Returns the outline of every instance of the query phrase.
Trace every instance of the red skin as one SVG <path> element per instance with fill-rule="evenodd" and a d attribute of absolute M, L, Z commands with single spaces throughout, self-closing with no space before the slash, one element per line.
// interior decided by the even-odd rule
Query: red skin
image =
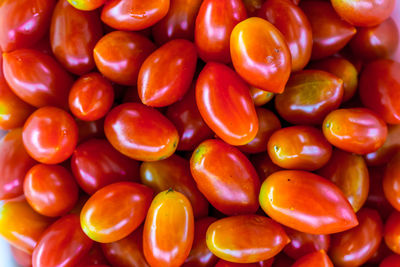
<path fill-rule="evenodd" d="M 32 255 L 26 252 L 12 246 L 10 246 L 12 255 L 14 259 L 19 266 L 26 267 L 31 267 L 32 265 Z"/>
<path fill-rule="evenodd" d="M 74 267 L 81 267 L 94 266 L 99 267 L 100 265 L 107 266 L 108 262 L 105 256 L 99 243 L 94 243 L 92 247 L 88 253 L 83 257 L 80 259 L 79 264 Z"/>
<path fill-rule="evenodd" d="M 369 153 L 365 155 L 365 159 L 368 165 L 371 166 L 378 166 L 383 165 L 389 162 L 392 157 L 396 154 L 396 152 L 400 150 L 400 125 L 388 125 L 388 134 L 385 142 L 382 147 L 380 147 L 377 151 Z"/>
<path fill-rule="evenodd" d="M 386 168 L 383 179 L 383 188 L 384 194 L 386 198 L 389 202 L 396 210 L 400 211 L 400 189 L 399 185 L 400 181 L 400 155 L 398 152 L 389 162 L 386 166 Z"/>
<path fill-rule="evenodd" d="M 262 152 L 264 153 L 260 153 L 250 156 L 250 160 L 257 172 L 261 182 L 263 182 L 268 176 L 277 171 L 281 170 L 281 167 L 273 163 L 269 156 L 267 152 Z"/>
<path fill-rule="evenodd" d="M 293 267 L 307 267 L 311 266 L 328 267 L 332 267 L 334 266 L 332 262 L 324 250 L 319 250 L 321 251 L 316 251 L 306 255 L 297 260 L 292 266 Z"/>
<path fill-rule="evenodd" d="M 400 212 L 396 211 L 394 211 L 389 217 L 386 221 L 384 229 L 384 239 L 387 246 L 395 253 L 400 254 L 400 245 L 398 241 L 400 237 Z"/>
<path fill-rule="evenodd" d="M 400 265 L 400 255 L 394 254 L 387 257 L 380 263 L 379 267 L 399 267 Z"/>
<path fill-rule="evenodd" d="M 274 258 L 271 258 L 267 260 L 254 263 L 235 263 L 227 261 L 220 259 L 216 265 L 214 266 L 217 267 L 271 267 L 274 261 Z"/>

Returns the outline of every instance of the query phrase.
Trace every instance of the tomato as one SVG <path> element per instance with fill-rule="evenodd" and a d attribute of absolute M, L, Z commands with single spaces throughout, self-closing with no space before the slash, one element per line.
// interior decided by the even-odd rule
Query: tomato
<path fill-rule="evenodd" d="M 24 147 L 22 139 L 22 129 L 18 128 L 7 133 L 0 141 L 0 180 L 0 200 L 11 199 L 23 195 L 23 184 L 26 174 L 31 167 L 35 165 L 35 161 L 29 156 Z"/>
<path fill-rule="evenodd" d="M 102 243 L 108 243 L 118 241 L 132 233 L 143 221 L 150 205 L 153 194 L 153 190 L 141 184 L 130 182 L 118 182 L 106 186 L 99 190 L 89 198 L 82 210 L 80 216 L 81 225 L 84 232 L 93 240 Z"/>
<path fill-rule="evenodd" d="M 106 1 L 107 0 L 68 0 L 68 1 L 71 5 L 77 9 L 82 10 L 88 11 L 97 9 L 98 8 L 103 5 Z"/>
<path fill-rule="evenodd" d="M 392 254 L 392 251 L 388 248 L 383 240 L 382 241 L 380 244 L 378 249 L 371 258 L 370 257 L 366 264 L 368 266 L 372 265 L 373 264 L 377 264 L 381 262 L 385 258 L 391 254 Z M 368 265 L 369 263 L 370 265 Z"/>
<path fill-rule="evenodd" d="M 74 267 L 85 267 L 93 265 L 98 267 L 103 264 L 108 264 L 108 262 L 105 256 L 99 243 L 94 243 L 90 250 L 85 256 L 80 259 L 79 264 Z"/>
<path fill-rule="evenodd" d="M 255 213 L 259 206 L 257 199 L 260 184 L 256 171 L 248 159 L 238 149 L 219 140 L 206 140 L 197 147 L 192 156 L 190 162 L 191 171 L 199 189 L 212 205 L 218 210 L 227 215 L 244 214 Z"/>
<path fill-rule="evenodd" d="M 186 39 L 190 41 L 194 41 L 194 34 L 195 22 L 202 0 L 170 0 L 170 8 L 166 16 L 157 23 L 152 27 L 152 35 L 154 39 L 157 44 L 163 44 L 171 40 L 176 39 Z"/>
<path fill-rule="evenodd" d="M 185 195 L 191 202 L 193 209 L 194 217 L 200 218 L 208 215 L 208 203 L 204 196 L 200 192 L 197 188 L 194 180 L 191 174 L 189 161 L 176 155 L 173 155 L 167 159 L 153 162 L 144 162 L 140 167 L 140 172 L 141 182 L 145 185 L 150 187 L 157 193 L 170 189 L 170 188 Z"/>
<path fill-rule="evenodd" d="M 67 109 L 68 105 L 68 93 L 73 82 L 72 78 L 51 56 L 35 50 L 27 49 L 22 49 L 7 53 L 3 53 L 3 66 L 4 76 L 8 84 L 14 93 L 24 101 L 29 104 L 36 107 L 41 107 L 49 105 Z"/>
<path fill-rule="evenodd" d="M 350 109 L 339 109 L 333 111 L 327 115 L 323 123 L 322 130 L 327 140 L 333 145 L 343 150 L 359 154 L 365 154 L 373 152 L 380 148 L 385 142 L 387 134 L 387 127 L 384 121 L 377 114 L 366 108 L 352 108 Z"/>
<path fill-rule="evenodd" d="M 356 28 L 339 17 L 329 2 L 317 0 L 308 0 L 306 1 L 301 1 L 299 5 L 300 7 L 306 15 L 311 25 L 312 30 L 313 42 L 311 59 L 321 59 L 333 55 L 344 47 L 356 33 Z"/>
<path fill-rule="evenodd" d="M 380 267 L 399 267 L 400 265 L 400 255 L 394 254 L 392 254 L 384 259 L 379 266 Z"/>
<path fill-rule="evenodd" d="M 270 175 L 263 183 L 261 187 L 259 199 L 261 207 L 272 219 L 284 225 L 299 231 L 312 234 L 330 234 L 343 231 L 355 227 L 358 223 L 356 216 L 351 206 L 339 188 L 326 179 L 312 173 L 304 171 L 292 171 L 286 170 L 276 172 Z"/>
<path fill-rule="evenodd" d="M 217 267 L 271 267 L 274 261 L 274 258 L 271 258 L 267 260 L 254 263 L 236 263 L 227 261 L 220 259 L 216 265 L 214 266 Z"/>
<path fill-rule="evenodd" d="M 292 74 L 283 93 L 275 97 L 275 106 L 277 111 L 284 119 L 293 124 L 321 124 L 326 115 L 331 111 L 339 107 L 343 96 L 343 81 L 335 76 L 327 72 L 318 70 L 305 70 Z"/>
<path fill-rule="evenodd" d="M 331 241 L 331 245 L 329 250 L 329 254 L 335 266 L 359 266 L 366 262 L 378 249 L 383 236 L 383 228 L 382 221 L 377 211 L 370 209 L 361 209 L 357 214 L 359 225 L 354 228 L 344 232 L 332 235 Z"/>
<path fill-rule="evenodd" d="M 247 82 L 251 85 L 263 90 L 276 93 L 282 93 L 291 71 L 291 57 L 289 48 L 284 37 L 277 28 L 267 21 L 260 18 L 252 17 L 236 25 L 232 32 L 230 39 L 230 48 L 233 66 L 238 74 Z"/>
<path fill-rule="evenodd" d="M 74 116 L 82 120 L 89 121 L 98 120 L 106 115 L 112 106 L 114 99 L 114 90 L 110 82 L 98 73 L 91 73 L 82 76 L 74 83 L 69 93 L 69 107 Z"/>
<path fill-rule="evenodd" d="M 177 147 L 179 139 L 178 133 L 175 127 L 169 120 L 156 110 L 139 103 L 127 103 L 118 106 L 109 113 L 106 118 L 104 127 L 106 136 L 108 140 L 118 151 L 127 156 L 137 160 L 146 161 L 154 161 L 164 159 L 172 155 L 175 151 Z"/>
<path fill-rule="evenodd" d="M 398 153 L 392 158 L 386 166 L 386 168 L 383 179 L 383 188 L 384 194 L 386 198 L 389 202 L 395 209 L 400 211 L 400 185 L 399 187 L 400 179 L 400 153 Z"/>
<path fill-rule="evenodd" d="M 256 106 L 262 106 L 270 101 L 271 101 L 274 96 L 274 94 L 270 92 L 262 90 L 252 86 L 250 86 L 250 93 L 252 98 L 255 105 Z"/>
<path fill-rule="evenodd" d="M 103 9 L 102 8 L 101 18 L 104 23 L 111 27 L 119 30 L 134 31 L 142 30 L 153 25 L 164 17 L 168 12 L 170 5 L 170 0 L 160 0 L 156 1 L 150 0 L 111 0 L 106 2 Z"/>
<path fill-rule="evenodd" d="M 367 64 L 364 68 L 360 78 L 360 88 L 359 90 L 361 99 L 363 104 L 378 113 L 388 124 L 400 124 L 400 63 L 390 60 L 378 60 Z"/>
<path fill-rule="evenodd" d="M 47 217 L 43 216 L 35 212 L 24 199 L 19 198 L 7 201 L 0 201 L 0 236 L 13 246 L 30 254 L 32 253 L 39 239 L 50 223 L 52 221 Z"/>
<path fill-rule="evenodd" d="M 56 0 L 22 0 L 18 1 L 12 0 L 3 0 L 0 6 L 0 32 L 0 46 L 3 52 L 9 52 L 17 49 L 30 47 L 40 40 L 45 34 L 49 26 L 51 17 L 55 4 Z"/>
<path fill-rule="evenodd" d="M 273 163 L 269 156 L 267 152 L 262 152 L 264 153 L 260 153 L 250 156 L 250 160 L 257 172 L 261 182 L 263 182 L 268 176 L 277 171 L 281 170 L 281 167 Z"/>
<path fill-rule="evenodd" d="M 312 266 L 329 267 L 333 267 L 333 264 L 324 250 L 319 250 L 321 251 L 316 251 L 308 254 L 302 257 L 295 262 L 292 266 L 293 267 L 305 267 Z"/>
<path fill-rule="evenodd" d="M 114 31 L 103 36 L 96 44 L 93 51 L 95 63 L 99 71 L 108 79 L 119 84 L 126 85 L 136 85 L 140 67 L 145 60 L 156 48 L 154 44 L 147 38 L 137 33 L 132 32 Z"/>
<path fill-rule="evenodd" d="M 400 245 L 398 241 L 400 237 L 400 214 L 398 211 L 394 211 L 389 217 L 386 222 L 385 224 L 384 231 L 384 239 L 387 246 L 394 252 L 398 254 L 400 254 Z"/>
<path fill-rule="evenodd" d="M 253 140 L 257 133 L 258 129 L 258 120 L 255 108 L 249 92 L 249 88 L 237 74 L 228 67 L 222 64 L 213 62 L 207 64 L 200 73 L 196 85 L 196 102 L 201 115 L 204 120 L 211 129 L 222 139 L 226 142 L 232 145 L 244 145 Z"/>
<path fill-rule="evenodd" d="M 181 266 L 189 255 L 194 238 L 194 219 L 191 205 L 188 199 L 181 193 L 169 189 L 161 192 L 154 198 L 148 211 L 144 226 L 143 235 L 143 249 L 146 260 L 152 267 L 163 266 Z"/>
<path fill-rule="evenodd" d="M 88 253 L 94 242 L 85 235 L 81 228 L 78 215 L 71 214 L 62 217 L 50 226 L 43 234 L 33 252 L 33 266 L 37 267 L 56 266 L 75 266 L 84 255 Z"/>
<path fill-rule="evenodd" d="M 207 245 L 214 255 L 224 260 L 240 263 L 251 263 L 269 259 L 279 253 L 290 240 L 281 226 L 274 221 L 266 217 L 258 215 L 238 215 L 221 219 L 211 224 L 208 229 L 206 235 L 206 239 Z"/>
<path fill-rule="evenodd" d="M 103 138 L 105 137 L 104 132 L 104 119 L 102 119 L 95 121 L 83 121 L 78 119 L 77 118 L 76 123 L 78 127 L 78 135 L 79 133 L 78 139 L 78 143 L 80 143 L 91 138 Z"/>
<path fill-rule="evenodd" d="M 397 151 L 400 151 L 400 125 L 388 125 L 388 134 L 385 142 L 382 147 L 380 147 L 377 151 L 369 153 L 365 155 L 365 159 L 368 165 L 371 166 L 376 166 L 385 164 L 394 156 Z"/>
<path fill-rule="evenodd" d="M 73 152 L 77 143 L 78 135 L 78 129 L 73 117 L 63 110 L 55 107 L 43 107 L 32 113 L 25 123 L 22 134 L 24 146 L 31 157 L 42 163 L 51 164 L 57 164 L 69 158 Z"/>
<path fill-rule="evenodd" d="M 32 255 L 26 252 L 12 246 L 10 246 L 11 250 L 11 252 L 15 261 L 18 265 L 18 266 L 25 267 L 32 267 Z"/>
<path fill-rule="evenodd" d="M 368 26 L 374 26 L 381 23 L 389 17 L 394 9 L 396 0 L 363 0 L 351 2 L 344 0 L 331 0 L 332 5 L 335 10 L 343 19 L 347 21 L 353 25 L 365 27 Z"/>
<path fill-rule="evenodd" d="M 160 107 L 167 106 L 179 100 L 188 90 L 192 82 L 196 68 L 197 58 L 196 46 L 187 40 L 179 39 L 170 41 L 159 48 L 148 57 L 141 66 L 138 79 L 138 90 L 141 101 L 148 106 Z"/>
<path fill-rule="evenodd" d="M 258 14 L 258 16 L 267 20 L 271 23 L 281 32 L 285 39 L 289 48 L 291 56 L 291 67 L 293 72 L 298 71 L 304 68 L 310 60 L 313 41 L 311 25 L 303 11 L 297 6 L 290 1 L 272 0 L 267 0 L 262 6 Z"/>

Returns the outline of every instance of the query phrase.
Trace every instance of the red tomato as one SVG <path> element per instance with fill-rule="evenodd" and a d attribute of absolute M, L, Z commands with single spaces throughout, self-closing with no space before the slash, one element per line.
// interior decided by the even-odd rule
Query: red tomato
<path fill-rule="evenodd" d="M 291 57 L 289 48 L 284 37 L 277 28 L 264 19 L 252 17 L 236 25 L 232 32 L 230 39 L 230 48 L 233 66 L 239 75 L 251 85 L 263 90 L 276 93 L 282 93 L 288 80 L 291 69 Z"/>
<path fill-rule="evenodd" d="M 83 230 L 92 240 L 103 243 L 108 243 L 118 241 L 132 233 L 143 221 L 150 205 L 153 194 L 153 190 L 141 184 L 130 182 L 119 182 L 104 187 L 91 196 L 84 206 L 80 215 L 81 224 Z"/>
<path fill-rule="evenodd" d="M 307 267 L 311 266 L 328 267 L 333 267 L 333 264 L 324 250 L 320 250 L 320 251 L 313 252 L 302 257 L 295 262 L 292 266 L 293 267 Z"/>
<path fill-rule="evenodd" d="M 238 149 L 219 140 L 207 140 L 200 144 L 193 153 L 190 162 L 191 171 L 199 189 L 212 205 L 218 210 L 227 215 L 244 214 L 255 213 L 259 206 L 257 199 L 260 184 L 256 171 L 249 161 Z"/>
<path fill-rule="evenodd" d="M 30 156 L 41 163 L 52 164 L 60 163 L 71 156 L 77 143 L 78 135 L 78 129 L 73 117 L 63 110 L 55 107 L 44 107 L 35 111 L 26 121 L 23 130 L 23 142 L 26 149 Z"/>
<path fill-rule="evenodd" d="M 158 111 L 152 108 L 139 103 L 128 103 L 117 106 L 109 113 L 106 118 L 104 127 L 106 136 L 109 141 L 118 151 L 127 156 L 137 160 L 146 161 L 155 161 L 167 158 L 173 154 L 177 147 L 179 139 L 178 133 L 174 125 Z"/>
<path fill-rule="evenodd" d="M 384 173 L 383 182 L 383 188 L 384 194 L 386 198 L 389 202 L 396 210 L 400 211 L 400 153 L 398 153 L 392 158 L 386 166 L 385 175 Z"/>
<path fill-rule="evenodd" d="M 249 92 L 249 88 L 237 74 L 228 67 L 222 64 L 213 62 L 207 64 L 201 72 L 198 78 L 196 86 L 196 102 L 201 115 L 209 127 L 222 139 L 226 142 L 232 145 L 245 145 L 254 139 L 258 131 L 258 120 L 255 108 Z"/>
<path fill-rule="evenodd" d="M 250 156 L 250 160 L 257 172 L 261 182 L 263 182 L 268 176 L 277 171 L 281 170 L 281 167 L 280 167 L 272 162 L 268 154 L 268 153 L 265 152 Z"/>
<path fill-rule="evenodd" d="M 58 220 L 48 228 L 46 229 L 33 252 L 33 266 L 37 267 L 60 266 L 75 266 L 84 255 L 88 253 L 94 242 L 85 235 L 81 228 L 78 215 L 71 214 L 63 217 Z"/>
<path fill-rule="evenodd" d="M 188 90 L 192 82 L 196 68 L 197 58 L 196 46 L 187 40 L 179 39 L 170 41 L 159 48 L 146 58 L 140 69 L 138 80 L 138 90 L 141 101 L 148 106 L 160 107 L 167 106 L 179 100 Z"/>
<path fill-rule="evenodd" d="M 398 254 L 400 254 L 400 244 L 398 241 L 400 238 L 400 212 L 396 211 L 394 211 L 386 221 L 384 231 L 384 239 L 387 246 L 394 252 Z"/>
<path fill-rule="evenodd" d="M 262 106 L 270 101 L 271 101 L 274 96 L 274 94 L 270 92 L 259 89 L 253 86 L 250 86 L 250 93 L 252 98 L 255 105 L 256 106 Z"/>
<path fill-rule="evenodd" d="M 379 266 L 380 267 L 399 267 L 400 265 L 400 255 L 394 254 L 387 257 L 383 260 Z"/>
<path fill-rule="evenodd" d="M 79 264 L 74 267 L 84 267 L 91 266 L 91 265 L 99 267 L 99 265 L 108 264 L 108 262 L 105 256 L 99 243 L 94 243 L 92 247 L 88 253 L 83 257 L 80 259 Z"/>
<path fill-rule="evenodd" d="M 69 3 L 77 9 L 82 10 L 88 11 L 97 9 L 98 8 L 103 5 L 106 1 L 107 0 L 68 0 Z"/>
<path fill-rule="evenodd" d="M 312 173 L 303 171 L 278 171 L 269 176 L 263 183 L 261 187 L 259 199 L 261 207 L 272 219 L 284 225 L 299 231 L 312 234 L 330 234 L 340 232 L 354 227 L 359 224 L 351 206 L 339 188 L 326 179 Z"/>
<path fill-rule="evenodd" d="M 382 147 L 380 147 L 377 151 L 369 153 L 365 155 L 365 159 L 368 165 L 371 166 L 377 166 L 382 165 L 388 163 L 390 159 L 394 156 L 396 152 L 400 150 L 400 125 L 388 125 L 388 134 L 385 142 Z"/>
<path fill-rule="evenodd" d="M 191 205 L 189 201 L 183 194 L 170 189 L 160 193 L 154 198 L 148 211 L 144 226 L 143 235 L 143 249 L 145 257 L 151 267 L 166 266 L 181 266 L 189 255 L 194 238 L 194 219 Z"/>
<path fill-rule="evenodd" d="M 13 257 L 16 262 L 19 266 L 26 267 L 32 267 L 32 255 L 24 251 L 19 249 L 12 246 L 10 246 Z"/>

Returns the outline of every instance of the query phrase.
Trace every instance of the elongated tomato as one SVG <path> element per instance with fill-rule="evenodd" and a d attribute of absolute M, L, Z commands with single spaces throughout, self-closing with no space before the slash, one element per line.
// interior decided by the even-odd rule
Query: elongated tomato
<path fill-rule="evenodd" d="M 328 267 L 333 267 L 333 264 L 324 250 L 320 250 L 320 251 L 313 252 L 306 255 L 297 260 L 292 266 L 293 267 L 307 267 L 311 266 Z"/>

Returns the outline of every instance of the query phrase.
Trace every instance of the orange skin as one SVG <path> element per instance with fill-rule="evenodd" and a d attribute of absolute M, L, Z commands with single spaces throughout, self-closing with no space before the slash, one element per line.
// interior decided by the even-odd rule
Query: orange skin
<path fill-rule="evenodd" d="M 190 41 L 194 41 L 194 34 L 195 22 L 202 0 L 170 0 L 170 8 L 166 16 L 157 23 L 152 27 L 152 35 L 156 43 L 160 45 L 174 39 L 186 39 Z"/>
<path fill-rule="evenodd" d="M 32 255 L 26 252 L 12 246 L 10 246 L 12 255 L 15 261 L 19 266 L 26 267 L 32 267 Z"/>
<path fill-rule="evenodd" d="M 76 8 L 77 9 L 87 11 L 95 10 L 96 9 L 103 5 L 106 1 L 107 0 L 68 0 L 69 4 Z"/>
<path fill-rule="evenodd" d="M 144 219 L 149 208 L 153 194 L 153 190 L 146 186 L 137 183 L 129 182 L 118 182 L 104 187 L 91 196 L 84 206 L 80 215 L 80 219 L 83 231 L 94 241 L 102 243 L 109 243 L 117 241 L 127 236 L 140 226 Z M 112 216 L 107 215 L 112 214 Z"/>
<path fill-rule="evenodd" d="M 63 162 L 71 156 L 76 146 L 78 138 L 78 128 L 72 116 L 63 110 L 55 107 L 43 107 L 32 113 L 25 123 L 22 134 L 24 146 L 30 156 L 41 163 L 50 164 L 57 164 Z"/>
<path fill-rule="evenodd" d="M 326 115 L 331 111 L 338 108 L 342 100 L 344 90 L 343 89 L 343 81 L 335 76 L 327 72 L 318 70 L 305 70 L 292 74 L 283 93 L 275 97 L 275 107 L 280 116 L 292 124 L 321 124 Z"/>
<path fill-rule="evenodd" d="M 307 17 L 311 25 L 312 29 L 313 43 L 311 59 L 313 60 L 320 59 L 333 55 L 344 47 L 356 33 L 356 28 L 339 17 L 329 2 L 317 0 L 301 1 L 299 5 Z"/>
<path fill-rule="evenodd" d="M 258 176 L 254 168 L 248 159 L 236 148 L 227 144 L 220 140 L 215 140 L 212 139 L 202 142 L 193 153 L 190 162 L 191 171 L 198 188 L 213 206 L 218 210 L 226 215 L 247 214 L 255 213 L 259 206 L 257 199 L 260 184 Z"/>
<path fill-rule="evenodd" d="M 98 267 L 103 264 L 108 264 L 108 262 L 105 256 L 99 243 L 94 243 L 92 247 L 88 253 L 85 256 L 80 259 L 79 263 L 74 267 L 86 267 L 94 265 L 94 266 Z"/>
<path fill-rule="evenodd" d="M 272 219 L 284 225 L 299 231 L 312 234 L 330 234 L 340 232 L 355 227 L 358 223 L 356 216 L 351 206 L 339 188 L 330 181 L 324 178 L 309 172 L 303 171 L 292 171 L 287 170 L 276 172 L 269 176 L 263 183 L 261 187 L 259 199 L 261 207 Z"/>
<path fill-rule="evenodd" d="M 264 216 L 256 215 L 238 215 L 221 219 L 211 224 L 208 229 L 206 235 L 206 239 L 207 245 L 211 252 L 218 257 L 224 260 L 239 263 L 252 263 L 269 259 L 277 255 L 290 240 L 281 226 L 276 222 Z"/>
<path fill-rule="evenodd" d="M 185 195 L 190 201 L 192 205 L 195 218 L 199 218 L 207 216 L 208 212 L 208 203 L 204 196 L 200 192 L 197 188 L 194 180 L 190 172 L 190 164 L 187 160 L 176 155 L 172 155 L 171 157 L 163 160 L 152 162 L 144 162 L 140 167 L 140 173 L 141 183 L 153 189 L 157 193 L 170 189 L 170 188 Z"/>
<path fill-rule="evenodd" d="M 272 266 L 274 262 L 274 258 L 270 258 L 270 259 L 263 261 L 262 261 L 255 263 L 235 263 L 227 261 L 220 259 L 216 265 L 214 266 L 217 267 L 270 267 Z"/>
<path fill-rule="evenodd" d="M 268 0 L 263 5 L 259 11 L 258 16 L 269 21 L 271 23 L 281 32 L 285 39 L 289 48 L 291 56 L 291 62 L 292 72 L 302 70 L 308 63 L 311 57 L 311 51 L 313 42 L 311 25 L 303 11 L 296 5 L 289 1 L 273 0 Z"/>
<path fill-rule="evenodd" d="M 387 246 L 395 253 L 400 254 L 400 245 L 398 241 L 400 237 L 400 212 L 396 211 L 394 211 L 389 217 L 386 221 L 384 229 L 384 239 Z"/>
<path fill-rule="evenodd" d="M 170 41 L 159 48 L 146 58 L 140 69 L 138 80 L 138 90 L 139 96 L 143 104 L 155 107 L 162 107 L 170 105 L 182 98 L 189 89 L 196 69 L 197 57 L 197 52 L 194 44 L 184 39 L 180 39 Z"/>
<path fill-rule="evenodd" d="M 329 251 L 329 255 L 335 266 L 359 266 L 363 264 L 374 255 L 374 253 L 378 250 L 383 234 L 383 223 L 377 211 L 365 208 L 360 210 L 357 214 L 359 225 L 354 228 L 344 232 L 332 235 L 331 240 L 331 245 Z"/>
<path fill-rule="evenodd" d="M 389 202 L 396 210 L 400 211 L 400 155 L 398 152 L 389 162 L 386 166 L 386 167 L 383 179 L 383 188 L 384 194 L 386 198 Z"/>
<path fill-rule="evenodd" d="M 324 250 L 320 250 L 320 251 L 313 252 L 302 257 L 295 262 L 292 266 L 293 267 L 307 267 L 311 266 L 328 267 L 332 267 L 334 266 L 332 262 Z"/>
<path fill-rule="evenodd" d="M 264 153 L 260 153 L 250 156 L 250 160 L 257 172 L 261 182 L 263 182 L 268 176 L 277 171 L 281 170 L 281 167 L 280 167 L 272 162 L 267 152 L 262 152 Z"/>
<path fill-rule="evenodd" d="M 150 40 L 138 33 L 118 31 L 114 31 L 103 36 L 97 43 L 93 51 L 95 63 L 99 71 L 108 79 L 119 84 L 126 85 L 136 85 L 140 68 L 145 59 L 157 48 Z"/>
<path fill-rule="evenodd" d="M 373 26 L 377 25 L 388 19 L 394 9 L 396 0 L 359 0 L 355 1 L 339 0 L 331 0 L 331 4 L 340 17 L 353 25 L 362 27 Z"/>
<path fill-rule="evenodd" d="M 71 214 L 60 218 L 45 230 L 33 252 L 32 259 L 33 266 L 41 267 L 48 266 L 75 266 L 81 258 L 89 252 L 94 242 L 86 236 L 80 227 L 79 216 L 75 214 Z"/>
<path fill-rule="evenodd" d="M 376 60 L 365 66 L 361 75 L 359 91 L 362 102 L 365 106 L 377 112 L 388 124 L 400 124 L 400 63 L 390 60 Z"/>
<path fill-rule="evenodd" d="M 273 163 L 285 169 L 293 169 L 313 171 L 318 169 L 325 165 L 330 159 L 332 152 L 332 147 L 326 140 L 320 130 L 314 128 L 309 126 L 293 126 L 281 129 L 274 132 L 269 139 L 268 144 L 268 153 Z"/>
<path fill-rule="evenodd" d="M 325 137 L 331 144 L 341 149 L 346 151 L 363 155 L 373 152 L 380 148 L 385 142 L 387 134 L 387 125 L 377 114 L 370 110 L 365 108 L 351 108 L 349 109 L 338 109 L 333 111 L 327 115 L 322 125 L 322 129 Z"/>
<path fill-rule="evenodd" d="M 22 49 L 7 53 L 3 53 L 3 69 L 5 78 L 12 91 L 20 98 L 27 103 L 35 107 L 54 106 L 66 109 L 68 108 L 68 94 L 73 82 L 72 78 L 53 57 L 38 51 L 30 49 Z"/>
<path fill-rule="evenodd" d="M 253 86 L 263 90 L 275 93 L 281 93 L 284 91 L 286 82 L 288 81 L 291 69 L 291 56 L 289 48 L 286 43 L 285 38 L 276 27 L 264 19 L 252 17 L 236 25 L 232 32 L 230 39 L 230 47 L 232 62 L 237 73 L 248 83 Z"/>
<path fill-rule="evenodd" d="M 145 257 L 150 266 L 155 267 L 164 266 L 177 267 L 182 265 L 188 256 L 190 252 L 194 238 L 194 219 L 191 205 L 189 200 L 181 193 L 169 189 L 161 192 L 154 198 L 148 211 L 144 226 L 143 235 L 143 249 Z"/>
<path fill-rule="evenodd" d="M 6 0 L 1 2 L 0 13 L 0 39 L 0 46 L 2 51 L 9 52 L 18 49 L 30 47 L 40 40 L 46 33 L 48 29 L 53 11 L 56 1 L 54 0 L 39 0 L 35 1 L 27 0 L 18 1 L 10 0 Z M 30 25 L 25 27 L 26 24 Z"/>
<path fill-rule="evenodd" d="M 30 168 L 34 166 L 36 162 L 29 156 L 24 147 L 22 140 L 22 129 L 19 128 L 12 130 L 5 135 L 0 142 L 0 181 L 0 200 L 11 199 L 23 195 L 23 184 L 25 177 L 25 175 Z"/>
<path fill-rule="evenodd" d="M 270 92 L 259 89 L 252 86 L 250 86 L 250 93 L 253 100 L 255 106 L 262 106 L 270 101 L 271 101 L 274 96 L 274 94 Z"/>
<path fill-rule="evenodd" d="M 111 0 L 106 2 L 102 10 L 101 19 L 107 25 L 115 29 L 129 31 L 137 31 L 145 29 L 153 25 L 162 19 L 168 13 L 170 5 L 170 0 L 160 0 L 156 1 L 150 0 Z"/>
<path fill-rule="evenodd" d="M 388 125 L 388 134 L 385 142 L 382 147 L 380 147 L 377 151 L 369 153 L 365 155 L 365 159 L 369 167 L 370 166 L 378 166 L 383 165 L 389 162 L 392 157 L 396 154 L 396 152 L 400 150 L 400 125 Z"/>
<path fill-rule="evenodd" d="M 339 150 L 334 150 L 331 158 L 327 164 L 323 168 L 318 171 L 319 175 L 330 180 L 340 188 L 352 206 L 354 211 L 357 212 L 364 204 L 367 198 L 369 191 L 369 173 L 365 161 L 362 156 Z"/>
<path fill-rule="evenodd" d="M 99 120 L 107 114 L 111 107 L 114 101 L 114 90 L 110 82 L 98 73 L 91 73 L 80 77 L 73 85 L 69 93 L 69 106 L 71 111 L 76 118 L 87 121 L 92 121 Z"/>

